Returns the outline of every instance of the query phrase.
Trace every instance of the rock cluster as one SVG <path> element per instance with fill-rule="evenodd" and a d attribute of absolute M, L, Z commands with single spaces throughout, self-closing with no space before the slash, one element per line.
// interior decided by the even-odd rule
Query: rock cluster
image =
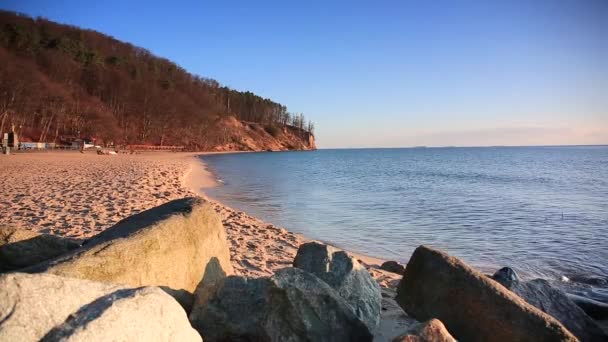
<path fill-rule="evenodd" d="M 140 340 L 165 341 L 200 341 L 201 337 L 190 325 L 187 316 L 195 291 L 202 293 L 210 286 L 232 272 L 225 233 L 221 222 L 209 204 L 199 198 L 185 198 L 170 202 L 120 221 L 115 226 L 84 242 L 82 246 L 74 246 L 73 242 L 59 238 L 6 229 L 1 230 L 4 244 L 0 247 L 4 269 L 20 266 L 29 266 L 18 271 L 27 273 L 9 273 L 0 277 L 0 340 L 39 341 Z M 9 264 L 4 260 L 14 260 Z"/>
<path fill-rule="evenodd" d="M 568 298 L 566 294 L 550 285 L 547 281 L 538 279 L 524 283 L 511 268 L 502 268 L 492 277 L 488 277 L 470 267 L 460 260 L 444 253 L 421 245 L 416 249 L 407 265 L 403 278 L 398 288 L 397 300 L 407 313 L 419 320 L 426 320 L 436 318 L 442 321 L 453 336 L 459 340 L 480 341 L 607 341 L 608 337 L 587 314 Z"/>
<path fill-rule="evenodd" d="M 525 282 L 520 280 L 512 268 L 505 267 L 494 274 L 493 279 L 497 281 L 530 304 L 553 317 L 562 323 L 565 327 L 582 341 L 606 341 L 608 338 L 599 326 L 575 303 L 562 291 L 552 286 L 545 279 L 537 279 Z M 508 277 L 504 277 L 505 273 L 511 275 Z"/>
<path fill-rule="evenodd" d="M 382 297 L 379 286 L 369 273 L 356 259 L 345 252 L 324 244 L 310 242 L 300 246 L 293 263 L 294 267 L 310 272 L 328 284 L 343 298 L 348 302 L 357 316 L 366 324 L 370 331 L 374 331 L 379 322 Z"/>
<path fill-rule="evenodd" d="M 165 341 L 201 341 L 201 335 L 208 341 L 233 340 L 288 341 L 371 341 L 380 315 L 380 289 L 367 271 L 353 258 L 346 253 L 321 244 L 304 244 L 293 267 L 281 269 L 270 277 L 248 278 L 233 275 L 224 228 L 213 209 L 201 198 L 185 198 L 167 203 L 123 220 L 107 230 L 83 242 L 7 228 L 0 229 L 2 271 L 19 271 L 0 275 L 0 340 L 41 341 L 140 340 Z"/>
<path fill-rule="evenodd" d="M 206 341 L 245 340 L 274 341 L 371 341 L 380 317 L 381 296 L 379 286 L 356 260 L 345 252 L 323 244 L 312 242 L 300 246 L 292 268 L 283 268 L 270 277 L 256 278 L 251 279 L 234 276 L 220 280 L 215 286 L 214 290 L 196 294 L 195 304 L 189 318 L 193 325 L 203 336 Z"/>
<path fill-rule="evenodd" d="M 0 228 L 0 272 L 13 272 L 0 274 L 0 341 L 77 341 L 110 340 L 191 341 L 346 341 L 392 340 L 414 342 L 497 341 L 607 341 L 608 337 L 586 312 L 602 317 L 606 312 L 602 304 L 566 295 L 543 280 L 522 281 L 511 268 L 503 268 L 490 277 L 478 272 L 457 258 L 424 246 L 417 248 L 406 267 L 395 262 L 387 262 L 373 272 L 391 272 L 403 274 L 395 295 L 395 288 L 381 288 L 362 264 L 346 252 L 321 243 L 311 242 L 300 245 L 292 267 L 281 268 L 272 275 L 253 278 L 233 275 L 224 227 L 211 206 L 201 198 L 186 198 L 170 202 L 128 218 L 89 240 L 83 242 L 7 228 Z M 387 321 L 383 312 L 397 308 L 402 319 L 398 325 Z M 390 327 L 390 335 L 378 329 Z"/>

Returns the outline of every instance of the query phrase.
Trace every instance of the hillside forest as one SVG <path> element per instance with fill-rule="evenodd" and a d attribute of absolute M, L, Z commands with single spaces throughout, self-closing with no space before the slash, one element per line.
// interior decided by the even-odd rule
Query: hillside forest
<path fill-rule="evenodd" d="M 98 32 L 53 22 L 43 18 L 33 18 L 17 13 L 0 10 L 0 133 L 14 129 L 24 141 L 60 143 L 67 139 L 77 137 L 94 137 L 97 144 L 112 145 L 143 144 L 156 145 L 181 145 L 190 150 L 221 150 L 314 149 L 314 124 L 306 120 L 303 114 L 290 113 L 286 106 L 248 91 L 238 91 L 222 85 L 218 81 L 192 74 L 167 59 L 156 56 L 145 49 L 118 40 Z"/>

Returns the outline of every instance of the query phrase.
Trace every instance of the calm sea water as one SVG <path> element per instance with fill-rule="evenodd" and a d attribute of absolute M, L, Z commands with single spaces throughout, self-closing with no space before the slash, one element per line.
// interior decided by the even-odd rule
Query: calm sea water
<path fill-rule="evenodd" d="M 423 244 L 443 249 L 488 272 L 492 272 L 502 266 L 511 266 L 525 278 L 541 277 L 555 281 L 571 279 L 562 286 L 576 286 L 577 291 L 600 300 L 608 299 L 608 147 L 441 148 L 327 150 L 308 152 L 257 153 L 214 155 L 203 157 L 210 167 L 221 179 L 224 185 L 208 190 L 209 195 L 229 205 L 296 232 L 363 254 L 406 262 L 415 248 Z"/>

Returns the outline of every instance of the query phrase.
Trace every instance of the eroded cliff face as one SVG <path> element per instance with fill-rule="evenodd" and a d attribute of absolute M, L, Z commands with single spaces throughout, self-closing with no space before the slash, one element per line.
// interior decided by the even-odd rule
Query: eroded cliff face
<path fill-rule="evenodd" d="M 300 150 L 316 150 L 315 138 L 313 134 L 292 126 L 264 126 L 258 123 L 240 121 L 233 117 L 229 117 L 218 121 L 213 129 L 214 140 L 212 144 L 203 148 L 204 150 L 217 151 L 277 151 Z"/>

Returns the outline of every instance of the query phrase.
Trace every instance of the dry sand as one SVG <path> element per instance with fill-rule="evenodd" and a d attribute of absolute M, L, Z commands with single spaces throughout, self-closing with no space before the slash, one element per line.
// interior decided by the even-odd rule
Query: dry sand
<path fill-rule="evenodd" d="M 109 227 L 124 218 L 176 198 L 180 198 L 189 194 L 189 190 L 183 187 L 181 178 L 188 165 L 185 159 L 174 154 L 162 154 L 102 156 L 89 152 L 83 154 L 76 152 L 51 152 L 49 153 L 24 153 L 0 156 L 0 177 L 3 183 L 0 187 L 0 224 L 16 226 L 47 233 L 78 238 L 90 237 Z"/>
<path fill-rule="evenodd" d="M 154 152 L 132 155 L 98 155 L 93 152 L 39 152 L 35 153 L 18 153 L 8 156 L 0 155 L 0 178 L 3 182 L 0 186 L 0 225 L 15 226 L 41 232 L 76 238 L 88 238 L 110 227 L 121 219 L 177 198 L 196 195 L 205 197 L 213 203 L 222 220 L 228 236 L 232 263 L 237 274 L 253 277 L 270 275 L 278 269 L 290 266 L 300 244 L 309 240 L 303 237 L 207 198 L 204 193 L 204 188 L 216 185 L 214 177 L 199 158 L 194 158 L 198 153 L 182 153 Z M 380 340 L 395 336 L 406 328 L 410 321 L 394 303 L 383 301 L 383 317 Z M 367 267 L 383 289 L 383 295 L 394 296 L 394 289 L 401 276 L 376 268 L 381 260 L 355 254 Z"/>

